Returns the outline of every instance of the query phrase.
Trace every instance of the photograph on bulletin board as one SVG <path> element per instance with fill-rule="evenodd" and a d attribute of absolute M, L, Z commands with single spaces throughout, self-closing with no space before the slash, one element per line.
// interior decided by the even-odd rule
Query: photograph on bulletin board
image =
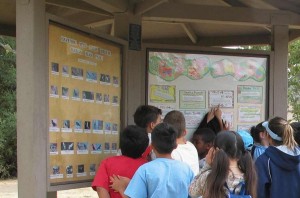
<path fill-rule="evenodd" d="M 49 33 L 49 140 L 48 175 L 50 186 L 87 182 L 92 181 L 101 161 L 105 158 L 112 155 L 116 155 L 119 144 L 120 126 L 121 75 L 122 57 L 122 46 L 118 44 L 97 37 L 53 22 L 51 22 L 48 29 Z"/>
<path fill-rule="evenodd" d="M 186 127 L 188 131 L 188 140 L 197 128 L 207 112 L 216 107 L 220 108 L 222 112 L 222 119 L 228 123 L 231 131 L 241 129 L 249 131 L 251 126 L 255 125 L 265 120 L 268 109 L 267 95 L 268 89 L 268 79 L 269 55 L 236 54 L 232 53 L 216 52 L 174 51 L 163 49 L 147 49 L 147 104 L 155 106 L 161 109 L 164 115 L 168 112 L 174 110 L 179 110 L 184 114 L 186 121 Z"/>

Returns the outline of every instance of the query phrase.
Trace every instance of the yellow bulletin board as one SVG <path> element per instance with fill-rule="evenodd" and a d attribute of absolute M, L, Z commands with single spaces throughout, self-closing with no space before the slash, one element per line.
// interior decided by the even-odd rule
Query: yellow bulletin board
<path fill-rule="evenodd" d="M 89 182 L 93 179 L 101 161 L 105 158 L 112 155 L 116 155 L 119 144 L 119 137 L 121 120 L 120 115 L 122 50 L 122 46 L 118 44 L 100 38 L 59 24 L 50 22 L 49 25 L 49 117 L 49 140 L 48 175 L 50 186 L 54 186 Z"/>

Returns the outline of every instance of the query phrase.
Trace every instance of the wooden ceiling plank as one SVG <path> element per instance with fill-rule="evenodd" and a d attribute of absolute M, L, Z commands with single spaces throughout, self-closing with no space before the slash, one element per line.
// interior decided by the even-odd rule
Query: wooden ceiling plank
<path fill-rule="evenodd" d="M 224 2 L 225 2 L 229 5 L 235 7 L 247 7 L 247 5 L 246 5 L 242 2 L 238 0 L 224 0 Z"/>
<path fill-rule="evenodd" d="M 272 20 L 273 16 L 278 15 L 283 16 L 290 25 L 294 25 L 300 28 L 300 16 L 287 11 L 273 10 L 256 9 L 250 8 L 230 7 L 214 6 L 190 5 L 185 4 L 167 3 L 169 4 L 164 4 L 143 14 L 143 20 L 165 21 L 180 22 L 203 22 L 216 23 L 241 25 L 264 26 L 272 24 Z"/>
<path fill-rule="evenodd" d="M 140 15 L 160 5 L 160 4 L 168 2 L 168 0 L 145 0 L 147 1 L 142 1 L 136 4 L 134 10 L 134 14 L 136 15 Z"/>
<path fill-rule="evenodd" d="M 182 23 L 180 24 L 188 36 L 194 44 L 197 43 L 198 38 L 195 32 L 190 25 L 191 24 L 186 23 Z"/>
<path fill-rule="evenodd" d="M 278 10 L 277 8 L 269 4 L 264 2 L 261 0 L 250 0 L 252 1 L 246 0 L 238 0 L 241 2 L 251 8 L 264 9 Z"/>
<path fill-rule="evenodd" d="M 111 13 L 122 13 L 127 11 L 129 7 L 129 3 L 128 0 L 83 0 L 83 1 L 96 7 L 104 10 Z"/>
<path fill-rule="evenodd" d="M 195 19 L 197 20 L 191 19 L 182 19 L 172 18 L 172 19 L 156 17 L 144 17 L 143 20 L 145 22 L 165 23 L 173 24 L 184 23 L 201 23 L 206 24 L 204 23 L 211 24 L 218 24 L 222 25 L 227 24 L 225 25 L 248 26 L 263 27 L 263 28 L 267 25 L 265 24 L 247 23 L 241 22 L 223 21 L 209 20 Z"/>
<path fill-rule="evenodd" d="M 285 1 L 279 0 L 263 0 L 263 2 L 267 3 L 282 10 L 288 10 L 295 13 L 300 14 L 300 1 L 296 2 L 289 0 L 283 0 Z"/>
<path fill-rule="evenodd" d="M 104 9 L 100 9 L 89 4 L 81 1 L 67 0 L 46 0 L 46 4 L 53 5 L 57 6 L 72 9 L 95 14 L 103 16 L 112 16 L 112 14 L 103 10 Z"/>

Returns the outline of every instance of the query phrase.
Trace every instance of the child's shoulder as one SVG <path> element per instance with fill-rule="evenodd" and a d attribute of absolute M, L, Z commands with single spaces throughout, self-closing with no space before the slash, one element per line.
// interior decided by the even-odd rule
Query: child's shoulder
<path fill-rule="evenodd" d="M 144 166 L 149 167 L 165 167 L 169 166 L 174 163 L 177 163 L 177 160 L 172 159 L 168 158 L 156 158 L 156 159 L 149 162 L 144 165 Z"/>
<path fill-rule="evenodd" d="M 178 144 L 178 145 L 176 149 L 174 150 L 179 149 L 193 149 L 196 147 L 189 141 L 184 142 L 186 143 Z"/>
<path fill-rule="evenodd" d="M 192 171 L 191 167 L 187 164 L 188 163 L 183 161 L 177 160 L 173 160 L 172 163 L 173 163 L 172 168 L 177 169 L 183 171 L 188 171 L 186 172 Z M 174 171 L 176 172 L 175 169 Z M 197 166 L 198 168 L 198 165 Z"/>
<path fill-rule="evenodd" d="M 148 162 L 143 158 L 133 158 L 123 155 L 119 155 L 121 156 L 115 156 L 109 157 L 103 160 L 103 162 L 110 163 L 124 163 L 122 164 L 129 163 L 143 163 L 141 164 Z"/>
<path fill-rule="evenodd" d="M 193 149 L 195 148 L 196 150 L 196 148 L 193 143 L 189 142 L 191 141 L 186 141 L 186 146 Z"/>
<path fill-rule="evenodd" d="M 178 152 L 183 154 L 186 153 L 192 153 L 197 155 L 198 158 L 197 150 L 196 148 L 191 142 L 187 141 L 186 142 L 185 144 L 178 144 L 177 148 L 173 150 L 172 154 Z"/>
<path fill-rule="evenodd" d="M 158 158 L 154 160 L 143 165 L 144 167 L 149 168 L 153 168 L 157 170 L 159 170 L 159 168 L 169 168 L 174 169 L 174 170 L 176 173 L 175 169 L 182 170 L 189 170 L 190 168 L 187 164 L 181 161 L 173 159 L 165 158 Z"/>

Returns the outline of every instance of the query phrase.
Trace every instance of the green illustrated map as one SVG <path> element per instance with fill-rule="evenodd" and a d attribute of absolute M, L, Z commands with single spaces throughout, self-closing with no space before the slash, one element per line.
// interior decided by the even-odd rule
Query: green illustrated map
<path fill-rule="evenodd" d="M 266 70 L 264 65 L 262 65 L 255 60 L 250 58 L 241 62 L 237 63 L 230 60 L 230 58 L 223 58 L 219 60 L 213 61 L 210 60 L 209 55 L 205 56 L 197 55 L 192 56 L 194 57 L 174 53 L 158 52 L 149 52 L 149 72 L 154 75 L 159 77 L 167 81 L 172 81 L 181 76 L 185 76 L 192 80 L 198 80 L 203 78 L 208 75 L 214 78 L 217 78 L 227 76 L 231 76 L 238 81 L 244 81 L 252 79 L 258 82 L 264 81 L 266 77 Z"/>

